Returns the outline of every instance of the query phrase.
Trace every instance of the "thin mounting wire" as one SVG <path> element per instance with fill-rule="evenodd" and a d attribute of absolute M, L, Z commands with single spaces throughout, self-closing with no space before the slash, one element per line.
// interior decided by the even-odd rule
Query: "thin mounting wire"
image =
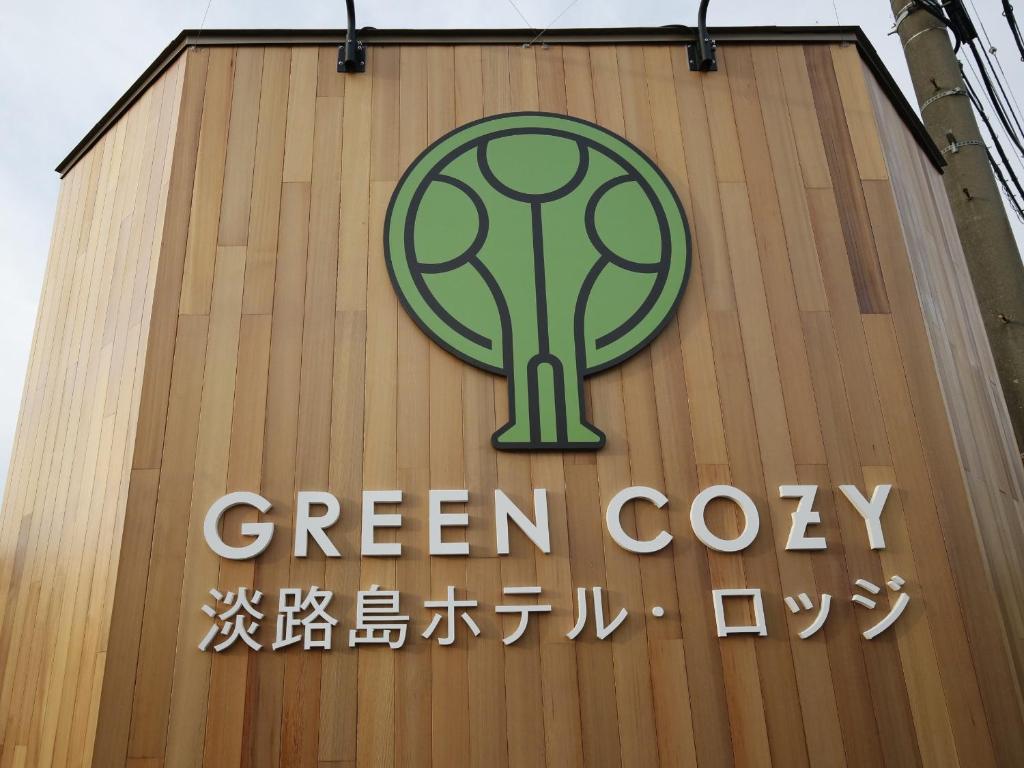
<path fill-rule="evenodd" d="M 575 5 L 580 1 L 578 0 L 571 0 L 571 2 L 550 22 L 532 39 L 527 43 L 523 46 L 529 48 L 558 21 L 563 16 Z"/>
<path fill-rule="evenodd" d="M 513 8 L 529 29 L 536 29 L 529 21 L 514 0 L 508 0 L 509 3 Z"/>
<path fill-rule="evenodd" d="M 213 0 L 208 0 L 198 31 L 197 38 L 201 35 L 204 29 L 208 14 L 212 5 Z"/>

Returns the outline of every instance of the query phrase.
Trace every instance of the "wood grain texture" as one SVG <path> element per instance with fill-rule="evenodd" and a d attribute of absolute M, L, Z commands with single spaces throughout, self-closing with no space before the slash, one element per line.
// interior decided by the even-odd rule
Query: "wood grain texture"
<path fill-rule="evenodd" d="M 718 72 L 698 76 L 672 46 L 606 45 L 537 46 L 374 46 L 365 76 L 337 76 L 333 48 L 266 46 L 190 49 L 63 180 L 0 529 L 0 766 L 749 765 L 1015 765 L 1024 761 L 1021 691 L 1024 626 L 1024 478 L 939 178 L 851 48 L 838 45 L 721 45 Z M 506 381 L 466 365 L 430 341 L 401 308 L 386 272 L 381 234 L 389 200 L 403 171 L 426 146 L 462 123 L 522 109 L 574 115 L 621 134 L 656 161 L 681 198 L 690 223 L 694 264 L 677 317 L 644 352 L 586 382 L 587 409 L 609 438 L 597 454 L 496 453 L 489 436 L 508 416 Z M 230 490 L 257 490 L 274 504 L 275 540 L 255 561 L 222 561 L 203 543 L 202 519 L 212 499 Z M 701 488 L 726 482 L 744 489 L 762 512 L 758 540 L 740 555 L 710 551 L 692 535 L 688 503 Z M 271 649 L 279 589 L 317 585 L 333 591 L 334 650 Z M 200 653 L 209 589 L 263 591 L 262 652 Z M 398 589 L 411 626 L 405 648 L 347 647 L 357 589 Z M 343 558 L 291 556 L 297 490 L 329 490 L 342 501 L 342 519 L 330 532 Z M 529 514 L 533 488 L 548 489 L 552 553 L 542 553 L 513 528 L 509 555 L 497 555 L 492 497 L 498 487 Z M 401 543 L 402 558 L 359 558 L 361 489 L 403 489 L 402 528 L 377 530 L 377 540 Z M 428 489 L 469 488 L 468 529 L 447 528 L 445 539 L 470 542 L 470 558 L 426 556 Z M 664 509 L 633 503 L 622 512 L 625 529 L 644 539 L 671 530 L 672 546 L 651 556 L 628 553 L 607 535 L 602 510 L 617 490 L 647 484 L 669 496 Z M 761 587 L 769 637 L 715 637 L 712 588 Z M 896 627 L 870 643 L 859 636 L 877 617 L 849 601 L 857 577 L 881 583 L 896 573 L 912 602 Z M 826 553 L 786 551 L 793 501 L 777 497 L 780 484 L 815 484 Z M 422 601 L 442 598 L 448 585 L 474 601 L 480 638 L 459 622 L 451 648 L 420 637 L 432 617 Z M 862 522 L 836 485 L 894 485 L 883 519 L 888 548 L 871 551 Z M 629 619 L 604 642 L 589 628 L 573 642 L 577 587 L 602 587 L 610 615 L 626 607 Z M 534 617 L 519 643 L 501 644 L 519 617 L 494 615 L 505 586 L 539 585 L 552 612 Z M 834 596 L 826 628 L 807 641 L 796 636 L 809 619 L 786 610 L 784 595 Z M 713 530 L 736 534 L 743 521 L 728 503 L 708 508 Z M 223 526 L 230 543 L 254 512 L 231 511 Z"/>
<path fill-rule="evenodd" d="M 950 663 L 950 654 L 957 652 L 962 658 L 969 647 L 976 657 L 978 693 L 970 680 L 963 690 L 984 701 L 992 732 L 1001 736 L 994 744 L 999 761 L 1017 762 L 1024 746 L 1016 723 L 1024 684 L 1024 635 L 1021 608 L 1024 591 L 1020 554 L 1024 536 L 1022 513 L 1024 472 L 1011 431 L 966 264 L 940 179 L 929 171 L 919 150 L 904 139 L 894 111 L 871 78 L 865 78 L 876 114 L 881 144 L 890 170 L 891 186 L 865 181 L 865 190 L 887 280 L 904 296 L 917 292 L 921 312 L 894 311 L 893 317 L 910 392 L 922 437 L 923 455 L 913 456 L 921 488 L 930 480 L 936 514 L 949 556 L 949 575 L 941 560 L 932 564 L 943 578 L 943 601 L 953 589 L 972 598 L 961 602 L 965 633 L 957 631 L 936 638 L 936 650 L 945 669 Z M 962 715 L 963 699 L 952 696 L 947 688 L 946 698 L 959 733 L 958 744 L 973 735 Z M 968 585 L 987 584 L 983 590 Z"/>
<path fill-rule="evenodd" d="M 155 294 L 165 243 L 161 236 L 182 211 L 171 206 L 176 161 L 189 162 L 175 153 L 176 138 L 192 118 L 180 109 L 183 84 L 196 69 L 181 59 L 130 110 L 63 182 L 24 395 L 16 452 L 12 459 L 0 527 L 0 680 L 1 765 L 91 765 L 103 679 L 120 677 L 121 688 L 134 684 L 134 673 L 106 664 L 122 538 L 146 527 L 155 499 L 157 471 L 132 472 L 132 462 Z M 129 709 L 119 719 L 123 732 Z"/>

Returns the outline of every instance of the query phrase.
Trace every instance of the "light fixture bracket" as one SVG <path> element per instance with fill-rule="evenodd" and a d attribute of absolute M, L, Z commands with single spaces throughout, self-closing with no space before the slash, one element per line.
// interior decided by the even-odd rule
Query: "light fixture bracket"
<path fill-rule="evenodd" d="M 697 39 L 687 45 L 689 65 L 690 70 L 700 72 L 717 71 L 716 44 L 709 34 L 706 21 L 708 7 L 711 0 L 701 0 L 698 12 Z"/>
<path fill-rule="evenodd" d="M 345 42 L 338 48 L 337 71 L 341 73 L 364 73 L 366 68 L 366 50 L 364 44 L 359 41 L 356 26 L 356 20 L 354 4 L 354 0 L 346 0 L 347 22 L 347 32 Z"/>

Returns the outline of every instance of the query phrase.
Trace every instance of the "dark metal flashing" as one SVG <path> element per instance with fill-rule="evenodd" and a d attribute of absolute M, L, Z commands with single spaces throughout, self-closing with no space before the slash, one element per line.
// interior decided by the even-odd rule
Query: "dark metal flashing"
<path fill-rule="evenodd" d="M 337 46 L 345 37 L 345 30 L 312 29 L 308 30 L 184 30 L 177 36 L 59 164 L 55 170 L 63 177 L 183 52 L 192 47 L 237 46 Z M 810 26 L 806 27 L 725 27 L 708 30 L 719 44 L 849 43 L 854 45 L 919 145 L 940 173 L 945 162 L 914 109 L 909 104 L 866 36 L 858 26 Z M 429 29 L 387 30 L 365 28 L 360 31 L 360 40 L 367 45 L 395 45 L 526 44 L 535 38 L 537 30 L 513 29 L 469 30 L 433 30 Z M 544 33 L 543 44 L 672 44 L 680 46 L 680 55 L 684 55 L 682 46 L 695 40 L 696 31 L 690 27 L 673 25 L 662 27 L 586 28 L 551 30 Z"/>

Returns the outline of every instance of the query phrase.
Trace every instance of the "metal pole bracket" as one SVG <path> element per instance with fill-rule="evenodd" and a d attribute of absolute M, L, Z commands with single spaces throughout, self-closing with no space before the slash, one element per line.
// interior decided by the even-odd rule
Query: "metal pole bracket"
<path fill-rule="evenodd" d="M 687 44 L 688 52 L 688 58 L 690 71 L 704 72 L 713 71 L 717 71 L 716 44 L 710 37 L 703 37 L 699 41 Z"/>
<path fill-rule="evenodd" d="M 346 41 L 338 48 L 337 73 L 364 73 L 366 68 L 366 52 L 364 44 L 359 41 L 356 26 L 356 20 L 354 0 L 346 0 L 347 24 Z"/>
<path fill-rule="evenodd" d="M 942 90 L 925 100 L 921 105 L 919 109 L 923 112 L 924 109 L 930 105 L 943 98 L 956 95 L 966 95 L 965 89 L 958 87 L 950 89 Z"/>
<path fill-rule="evenodd" d="M 716 44 L 708 32 L 706 21 L 708 7 L 710 0 L 701 0 L 698 13 L 697 36 L 696 41 L 687 45 L 689 66 L 690 71 L 704 72 L 717 71 Z"/>
<path fill-rule="evenodd" d="M 952 141 L 948 146 L 941 150 L 943 155 L 950 154 L 955 154 L 959 152 L 961 148 L 969 146 L 980 146 L 984 147 L 985 143 L 981 140 L 965 140 L 961 141 Z"/>
<path fill-rule="evenodd" d="M 351 40 L 347 39 L 345 43 L 338 48 L 337 72 L 342 73 L 363 73 L 366 69 L 366 50 L 364 44 L 357 40 Z"/>

